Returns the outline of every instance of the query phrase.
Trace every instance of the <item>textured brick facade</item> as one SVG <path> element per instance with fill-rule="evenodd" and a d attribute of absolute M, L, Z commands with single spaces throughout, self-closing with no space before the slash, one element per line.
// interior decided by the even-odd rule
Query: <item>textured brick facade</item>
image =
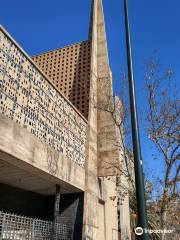
<path fill-rule="evenodd" d="M 90 41 L 83 41 L 83 42 L 75 44 L 62 48 L 57 49 L 47 52 L 41 54 L 33 57 L 32 58 L 37 64 L 41 70 L 45 73 L 54 84 L 72 103 L 82 114 L 87 120 L 88 116 L 89 99 L 90 77 L 91 53 L 91 45 Z"/>

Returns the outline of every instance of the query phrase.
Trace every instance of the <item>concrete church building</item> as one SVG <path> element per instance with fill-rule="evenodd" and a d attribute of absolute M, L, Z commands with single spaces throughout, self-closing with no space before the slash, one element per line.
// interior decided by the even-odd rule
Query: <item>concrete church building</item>
<path fill-rule="evenodd" d="M 31 58 L 24 51 L 1 26 L 0 31 L 0 239 L 33 240 L 49 239 L 76 240 L 124 240 L 131 239 L 128 201 L 124 202 L 122 206 L 118 208 L 117 197 L 113 202 L 113 197 L 117 195 L 117 172 L 112 163 L 120 159 L 120 154 L 114 143 L 116 137 L 116 129 L 109 113 L 97 107 L 103 102 L 109 102 L 108 96 L 112 94 L 112 76 L 109 64 L 102 0 L 93 0 L 88 40 L 62 48 L 56 49 Z"/>

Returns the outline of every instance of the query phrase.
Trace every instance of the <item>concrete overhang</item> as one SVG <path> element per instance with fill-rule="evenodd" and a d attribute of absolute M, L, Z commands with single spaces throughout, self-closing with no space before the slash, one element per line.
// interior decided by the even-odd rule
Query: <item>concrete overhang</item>
<path fill-rule="evenodd" d="M 85 185 L 85 170 L 74 162 L 40 141 L 37 137 L 30 133 L 25 129 L 21 127 L 16 123 L 4 116 L 5 115 L 0 114 L 0 182 L 1 182 L 28 190 L 45 194 L 53 194 L 55 191 L 55 184 L 61 184 L 62 193 L 79 192 L 84 191 Z"/>

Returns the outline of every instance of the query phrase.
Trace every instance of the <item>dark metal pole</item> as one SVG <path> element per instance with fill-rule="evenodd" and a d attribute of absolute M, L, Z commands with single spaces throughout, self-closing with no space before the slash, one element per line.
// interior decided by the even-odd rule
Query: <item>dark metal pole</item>
<path fill-rule="evenodd" d="M 147 222 L 146 203 L 145 196 L 144 181 L 142 164 L 139 135 L 138 122 L 136 104 L 135 90 L 134 83 L 133 68 L 132 57 L 131 46 L 130 29 L 129 25 L 128 6 L 128 1 L 124 0 L 125 23 L 126 33 L 127 56 L 128 70 L 129 88 L 130 102 L 131 114 L 132 136 L 133 145 L 134 161 L 135 176 L 136 192 L 137 203 L 138 215 L 138 227 L 140 227 L 144 230 L 143 234 L 138 236 L 138 239 L 144 240 L 148 240 L 148 236 L 145 232 L 145 229 L 147 229 Z"/>

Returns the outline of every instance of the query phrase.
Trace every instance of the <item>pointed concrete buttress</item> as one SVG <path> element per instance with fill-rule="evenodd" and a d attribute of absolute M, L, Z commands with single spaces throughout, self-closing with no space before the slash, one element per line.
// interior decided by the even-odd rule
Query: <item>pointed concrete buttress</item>
<path fill-rule="evenodd" d="M 93 0 L 92 3 L 91 17 L 89 31 L 89 40 L 91 43 L 91 69 L 90 84 L 89 107 L 87 139 L 87 145 L 86 149 L 87 154 L 86 169 L 86 184 L 84 200 L 83 235 L 83 239 L 87 240 L 105 240 L 112 239 L 112 229 L 117 229 L 117 208 L 110 205 L 113 203 L 108 201 L 109 198 L 103 189 L 114 189 L 116 186 L 116 182 L 109 182 L 110 186 L 105 186 L 103 181 L 99 185 L 98 177 L 117 176 L 117 169 L 114 165 L 119 163 L 119 159 L 118 150 L 115 146 L 116 136 L 116 129 L 111 114 L 107 112 L 108 108 L 112 107 L 112 76 L 109 64 L 104 17 L 103 11 L 102 0 Z M 100 213 L 102 213 L 106 211 L 106 216 L 102 217 Z"/>
<path fill-rule="evenodd" d="M 112 111 L 112 99 L 113 95 L 112 86 L 112 74 L 109 65 L 108 51 L 107 44 L 105 25 L 104 16 L 103 11 L 102 0 L 93 0 L 92 5 L 92 9 L 90 25 L 89 32 L 89 39 L 92 43 L 92 72 L 96 77 L 96 85 L 97 98 L 95 103 L 94 103 L 97 109 L 97 128 L 98 160 L 98 176 L 114 176 L 118 174 L 120 156 L 117 147 L 117 130 L 111 114 L 107 112 L 111 109 Z"/>

